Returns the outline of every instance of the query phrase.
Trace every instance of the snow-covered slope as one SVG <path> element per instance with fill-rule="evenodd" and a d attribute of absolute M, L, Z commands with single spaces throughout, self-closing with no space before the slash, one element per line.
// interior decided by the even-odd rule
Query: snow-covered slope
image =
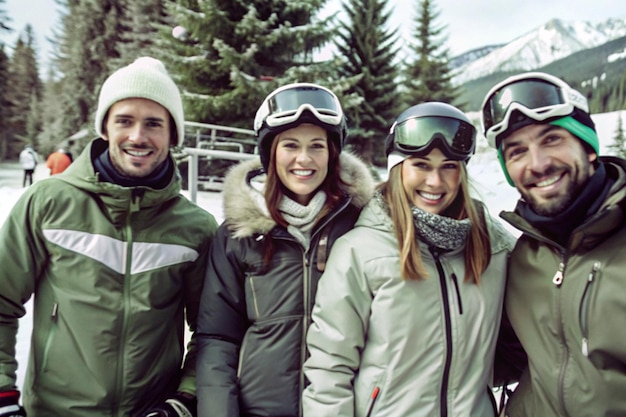
<path fill-rule="evenodd" d="M 454 70 L 458 74 L 454 79 L 455 84 L 461 84 L 465 81 L 479 78 L 496 72 L 505 71 L 531 70 L 538 68 L 582 50 L 595 47 L 626 35 L 626 18 L 620 19 L 611 19 L 598 24 L 582 21 L 565 21 L 558 19 L 552 19 L 534 30 L 521 36 L 506 44 L 492 50 L 487 54 L 474 60 L 467 60 L 462 57 L 455 57 L 454 62 L 465 62 Z M 473 50 L 466 54 L 473 54 Z"/>

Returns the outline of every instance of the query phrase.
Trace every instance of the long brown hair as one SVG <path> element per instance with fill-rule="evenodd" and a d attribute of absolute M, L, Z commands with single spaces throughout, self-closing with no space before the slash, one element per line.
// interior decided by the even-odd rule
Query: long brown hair
<path fill-rule="evenodd" d="M 402 163 L 395 166 L 390 170 L 388 180 L 379 186 L 386 203 L 387 203 L 399 248 L 402 278 L 418 280 L 428 276 L 422 260 L 418 241 L 416 237 L 415 227 L 406 227 L 414 224 L 414 218 L 411 210 L 412 204 L 402 184 Z M 466 163 L 460 163 L 460 190 L 456 200 L 460 206 L 456 219 L 470 218 L 471 226 L 468 241 L 465 248 L 465 273 L 464 282 L 474 281 L 477 285 L 480 281 L 480 277 L 489 264 L 491 256 L 491 250 L 486 222 L 483 211 L 478 202 L 471 198 Z"/>
<path fill-rule="evenodd" d="M 327 198 L 324 206 L 318 215 L 317 222 L 330 212 L 341 198 L 345 195 L 345 191 L 341 188 L 347 184 L 341 179 L 340 147 L 328 134 L 327 141 L 329 154 L 328 163 L 328 172 L 326 177 L 318 189 L 326 193 Z M 264 197 L 269 214 L 276 223 L 284 227 L 288 226 L 287 222 L 279 211 L 279 205 L 282 199 L 286 194 L 286 189 L 278 176 L 276 168 L 276 150 L 278 146 L 280 132 L 272 141 L 270 152 L 270 158 L 268 166 Z M 266 239 L 266 248 L 264 256 L 265 265 L 268 266 L 273 253 L 273 245 L 270 239 Z"/>

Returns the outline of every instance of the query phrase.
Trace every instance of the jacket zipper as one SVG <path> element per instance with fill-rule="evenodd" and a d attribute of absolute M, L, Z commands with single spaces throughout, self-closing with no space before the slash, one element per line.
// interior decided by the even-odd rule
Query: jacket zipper
<path fill-rule="evenodd" d="M 245 332 L 241 343 L 238 361 L 237 373 L 236 374 L 238 380 L 240 378 L 243 365 L 243 360 L 245 356 L 247 348 L 249 337 L 249 333 Z"/>
<path fill-rule="evenodd" d="M 311 302 L 311 279 L 309 270 L 310 262 L 307 256 L 309 252 L 308 250 L 302 250 L 303 262 L 303 301 L 304 305 L 303 324 L 303 333 L 301 339 L 301 344 L 300 348 L 301 354 L 301 370 L 307 357 L 306 338 L 311 318 L 311 313 L 309 310 L 309 306 Z M 314 241 L 313 237 L 318 233 L 349 205 L 351 199 L 347 198 L 341 206 L 336 208 L 324 221 L 324 222 L 316 226 L 315 229 L 311 235 L 311 242 Z M 305 383 L 305 378 L 304 373 L 300 370 L 299 381 L 301 390 L 304 389 Z M 299 415 L 301 417 L 303 416 L 302 404 L 300 404 Z M 283 239 L 297 242 L 293 237 L 287 238 L 281 238 Z"/>
<path fill-rule="evenodd" d="M 133 189 L 128 215 L 126 219 L 125 232 L 125 247 L 123 263 L 124 264 L 123 303 L 122 312 L 123 314 L 122 327 L 118 344 L 117 375 L 117 387 L 115 396 L 112 402 L 113 406 L 113 415 L 119 414 L 119 409 L 124 389 L 124 348 L 127 343 L 128 330 L 130 318 L 130 308 L 131 298 L 130 281 L 132 270 L 132 259 L 133 235 L 132 224 L 131 220 L 133 213 L 139 211 L 140 201 L 140 194 L 135 193 Z"/>
<path fill-rule="evenodd" d="M 556 307 L 559 338 L 563 347 L 563 359 L 559 371 L 558 394 L 558 402 L 564 416 L 568 416 L 566 409 L 564 398 L 564 385 L 565 375 L 569 360 L 569 346 L 567 345 L 563 323 L 563 296 L 561 291 L 556 291 L 555 298 L 558 304 Z M 561 251 L 561 260 L 559 263 L 557 271 L 553 279 L 553 283 L 559 290 L 563 282 L 566 260 L 566 255 Z"/>
<path fill-rule="evenodd" d="M 372 392 L 371 394 L 369 403 L 366 409 L 365 417 L 370 417 L 373 411 L 375 403 L 380 393 L 380 391 L 379 387 L 375 387 Z"/>
<path fill-rule="evenodd" d="M 443 302 L 443 309 L 445 321 L 446 352 L 440 395 L 440 417 L 447 417 L 448 415 L 447 395 L 452 356 L 452 340 L 451 324 L 450 305 L 444 271 L 440 260 L 438 251 L 433 248 L 429 248 L 434 258 L 439 277 Z"/>
<path fill-rule="evenodd" d="M 58 313 L 58 303 L 55 302 L 52 309 L 50 320 L 51 321 L 50 330 L 46 342 L 44 349 L 42 364 L 40 369 L 44 372 L 46 371 L 49 352 L 53 342 L 57 327 Z"/>
<path fill-rule="evenodd" d="M 302 282 L 303 300 L 304 305 L 303 312 L 302 334 L 300 344 L 300 353 L 301 351 L 300 362 L 299 383 L 301 392 L 304 388 L 305 384 L 305 377 L 302 370 L 307 354 L 306 337 L 309 326 L 309 321 L 311 318 L 311 312 L 309 312 L 309 305 L 311 297 L 310 288 L 310 280 L 309 267 L 310 263 L 307 257 L 307 252 L 297 240 L 291 236 L 287 237 L 283 236 L 277 236 L 276 238 L 296 243 L 302 248 L 302 271 L 303 278 Z M 300 402 L 299 411 L 299 417 L 303 417 L 303 410 L 302 405 Z M 316 233 L 314 232 L 311 237 Z"/>
<path fill-rule="evenodd" d="M 304 304 L 303 325 L 303 333 L 301 339 L 300 353 L 301 352 L 299 379 L 300 387 L 300 392 L 304 390 L 305 384 L 305 377 L 302 370 L 306 359 L 307 353 L 306 337 L 308 332 L 309 324 L 311 317 L 311 312 L 309 311 L 309 307 L 311 300 L 311 289 L 309 267 L 310 262 L 307 257 L 307 253 L 303 251 L 303 300 Z M 303 409 L 300 401 L 299 416 L 303 417 Z"/>
<path fill-rule="evenodd" d="M 456 293 L 458 305 L 459 307 L 459 314 L 463 316 L 463 306 L 457 277 L 455 273 L 452 273 L 451 277 L 453 282 Z"/>
<path fill-rule="evenodd" d="M 581 302 L 579 313 L 579 317 L 582 335 L 581 347 L 582 353 L 586 358 L 588 355 L 588 317 L 591 300 L 592 286 L 600 269 L 600 262 L 594 262 L 593 266 L 588 276 L 587 283 L 586 283 Z"/>
<path fill-rule="evenodd" d="M 250 277 L 250 281 L 251 291 L 253 299 L 253 303 L 256 316 L 257 320 L 260 316 L 257 298 L 254 283 L 255 276 L 253 275 L 251 276 Z"/>

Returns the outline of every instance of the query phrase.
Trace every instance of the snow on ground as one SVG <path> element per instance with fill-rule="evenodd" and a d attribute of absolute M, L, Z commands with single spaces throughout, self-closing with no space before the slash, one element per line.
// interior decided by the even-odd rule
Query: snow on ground
<path fill-rule="evenodd" d="M 495 151 L 486 147 L 484 138 L 480 138 L 477 154 L 470 161 L 468 167 L 476 195 L 485 202 L 491 214 L 496 217 L 501 210 L 509 210 L 513 208 L 518 198 L 518 192 L 506 182 L 496 158 Z M 14 204 L 23 193 L 22 182 L 23 171 L 17 162 L 2 162 L 0 166 L 0 225 L 4 222 Z M 17 343 L 18 377 L 18 387 L 23 381 L 29 347 L 29 339 L 32 328 L 31 313 L 31 302 L 27 306 L 27 315 L 20 320 Z M 601 154 L 605 151 L 606 145 L 612 141 L 617 128 L 618 112 L 594 115 L 593 117 L 601 142 Z M 197 204 L 213 214 L 220 224 L 223 220 L 223 215 L 221 194 L 214 192 L 197 192 Z M 34 180 L 39 181 L 49 176 L 44 164 L 40 164 L 35 172 Z M 621 111 L 622 120 L 626 123 L 626 111 Z M 513 233 L 517 232 L 505 224 Z M 189 197 L 187 190 L 182 193 Z"/>

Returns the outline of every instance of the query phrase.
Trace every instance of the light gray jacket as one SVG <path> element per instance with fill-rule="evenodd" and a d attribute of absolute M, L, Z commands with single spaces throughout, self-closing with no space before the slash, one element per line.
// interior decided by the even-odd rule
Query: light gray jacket
<path fill-rule="evenodd" d="M 305 374 L 311 383 L 304 392 L 303 403 L 305 416 L 352 416 L 359 417 L 378 416 L 423 416 L 486 417 L 496 415 L 495 406 L 488 387 L 491 380 L 493 358 L 501 315 L 507 256 L 515 241 L 496 219 L 488 218 L 492 257 L 479 285 L 463 282 L 465 270 L 463 250 L 437 254 L 421 242 L 422 254 L 429 277 L 422 280 L 405 280 L 401 279 L 398 247 L 390 218 L 377 199 L 373 199 L 363 210 L 354 228 L 335 243 L 319 285 L 313 318 L 307 341 L 311 356 L 305 363 Z"/>

